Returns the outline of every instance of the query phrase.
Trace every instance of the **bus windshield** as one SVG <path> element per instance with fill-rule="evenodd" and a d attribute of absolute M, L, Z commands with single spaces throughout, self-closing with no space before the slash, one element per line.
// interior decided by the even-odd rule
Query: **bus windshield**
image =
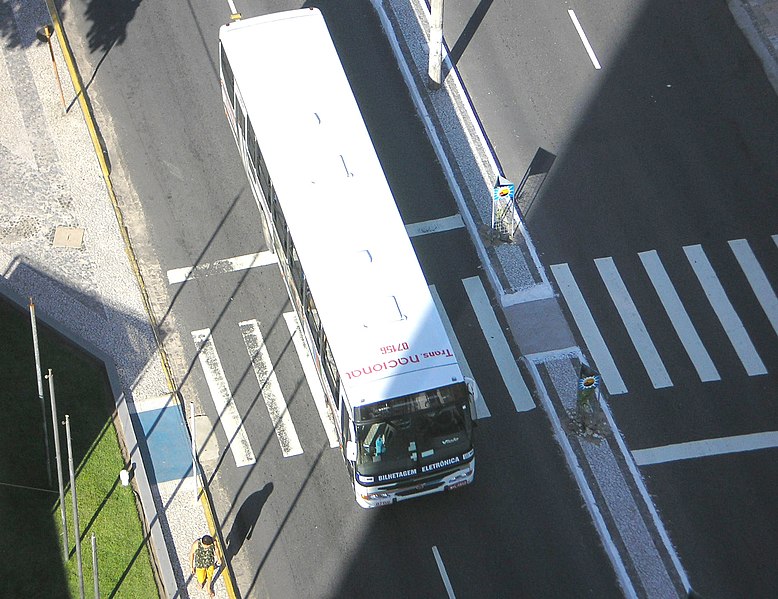
<path fill-rule="evenodd" d="M 471 447 L 471 424 L 467 398 L 467 390 L 465 384 L 457 384 L 356 409 L 357 446 L 357 472 L 362 476 L 386 478 L 381 476 L 395 473 L 416 474 L 418 469 L 424 471 L 426 466 L 432 469 L 468 452 Z"/>

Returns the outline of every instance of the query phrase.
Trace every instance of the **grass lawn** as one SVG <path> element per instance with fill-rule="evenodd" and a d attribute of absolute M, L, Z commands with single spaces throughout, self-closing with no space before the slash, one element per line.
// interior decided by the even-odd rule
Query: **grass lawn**
<path fill-rule="evenodd" d="M 47 413 L 46 420 L 52 464 L 51 468 L 52 486 L 48 482 L 41 406 L 38 394 L 32 337 L 29 316 L 0 297 L 0 435 L 3 445 L 0 455 L 0 529 L 3 535 L 0 551 L 3 575 L 0 579 L 0 597 L 44 597 L 48 599 L 79 597 L 79 587 L 69 480 L 65 427 L 60 425 L 61 454 L 69 537 L 69 560 L 64 561 L 61 541 L 62 535 L 48 383 L 43 381 Z M 78 501 L 85 593 L 86 597 L 93 597 L 91 537 L 93 531 L 97 539 L 100 594 L 102 598 L 117 597 L 140 599 L 159 597 L 145 538 L 131 487 L 121 487 L 119 473 L 124 464 L 112 416 L 114 405 L 103 366 L 42 325 L 39 319 L 38 330 L 43 375 L 53 369 L 59 421 L 68 413 L 70 419 Z"/>

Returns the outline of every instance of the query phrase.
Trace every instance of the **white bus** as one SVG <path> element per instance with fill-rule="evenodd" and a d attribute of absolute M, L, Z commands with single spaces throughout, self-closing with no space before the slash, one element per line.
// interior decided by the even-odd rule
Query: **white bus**
<path fill-rule="evenodd" d="M 339 441 L 359 506 L 373 507 L 466 485 L 473 481 L 475 460 L 472 440 L 475 384 L 463 377 L 323 18 L 318 9 L 308 8 L 231 22 L 220 29 L 220 75 L 224 106 L 253 192 L 262 214 L 265 239 L 276 255 L 292 302 L 299 318 L 339 434 Z"/>

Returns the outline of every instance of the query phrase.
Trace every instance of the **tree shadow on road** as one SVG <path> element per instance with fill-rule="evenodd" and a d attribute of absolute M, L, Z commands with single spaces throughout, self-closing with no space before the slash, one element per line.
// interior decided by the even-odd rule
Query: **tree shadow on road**
<path fill-rule="evenodd" d="M 123 43 L 126 39 L 128 26 L 134 17 L 141 0 L 90 0 L 86 6 L 85 17 L 91 24 L 87 36 L 89 48 L 91 52 L 101 51 L 107 53 L 114 45 Z"/>

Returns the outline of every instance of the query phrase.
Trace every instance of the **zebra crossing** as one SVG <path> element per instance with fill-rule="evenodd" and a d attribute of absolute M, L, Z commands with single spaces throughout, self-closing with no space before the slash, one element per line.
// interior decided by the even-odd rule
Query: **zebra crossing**
<path fill-rule="evenodd" d="M 255 319 L 248 319 L 238 323 L 236 328 L 244 346 L 283 457 L 289 458 L 303 454 L 304 450 L 281 387 L 274 372 L 273 361 L 266 346 L 261 329 L 261 322 Z M 236 466 L 240 467 L 254 464 L 256 460 L 249 438 L 237 409 L 229 383 L 223 369 L 211 331 L 206 328 L 190 332 L 199 363 L 205 375 L 207 386 L 234 457 Z M 462 284 L 492 353 L 503 381 L 517 412 L 529 411 L 535 407 L 534 401 L 512 354 L 494 313 L 483 285 L 478 277 L 462 279 Z M 338 447 L 338 436 L 332 414 L 326 403 L 313 359 L 306 346 L 299 320 L 294 312 L 285 312 L 283 316 L 294 348 L 308 385 L 320 421 L 331 448 Z M 435 286 L 431 285 L 430 290 L 465 376 L 474 377 Z M 479 389 L 475 416 L 480 419 L 489 418 L 492 413 Z M 193 272 L 180 268 L 175 275 L 180 282 L 191 277 Z"/>
<path fill-rule="evenodd" d="M 745 292 L 739 288 L 728 292 L 700 243 L 682 247 L 685 258 L 703 293 L 705 304 L 718 322 L 748 376 L 767 375 L 767 368 L 731 300 L 731 292 Z M 677 289 L 657 250 L 639 252 L 637 256 L 677 337 L 689 358 L 701 382 L 721 381 L 721 376 Z M 661 355 L 633 299 L 634 288 L 631 293 L 612 256 L 594 259 L 594 264 L 603 285 L 653 387 L 660 390 L 674 385 Z M 580 333 L 610 393 L 614 395 L 627 393 L 627 386 L 606 341 L 568 263 L 551 265 L 552 274 Z M 743 238 L 728 241 L 728 247 L 748 282 L 750 290 L 778 335 L 778 297 L 748 241 Z M 778 235 L 772 235 L 773 244 L 778 248 Z M 707 339 L 708 344 L 717 344 L 719 340 Z"/>

